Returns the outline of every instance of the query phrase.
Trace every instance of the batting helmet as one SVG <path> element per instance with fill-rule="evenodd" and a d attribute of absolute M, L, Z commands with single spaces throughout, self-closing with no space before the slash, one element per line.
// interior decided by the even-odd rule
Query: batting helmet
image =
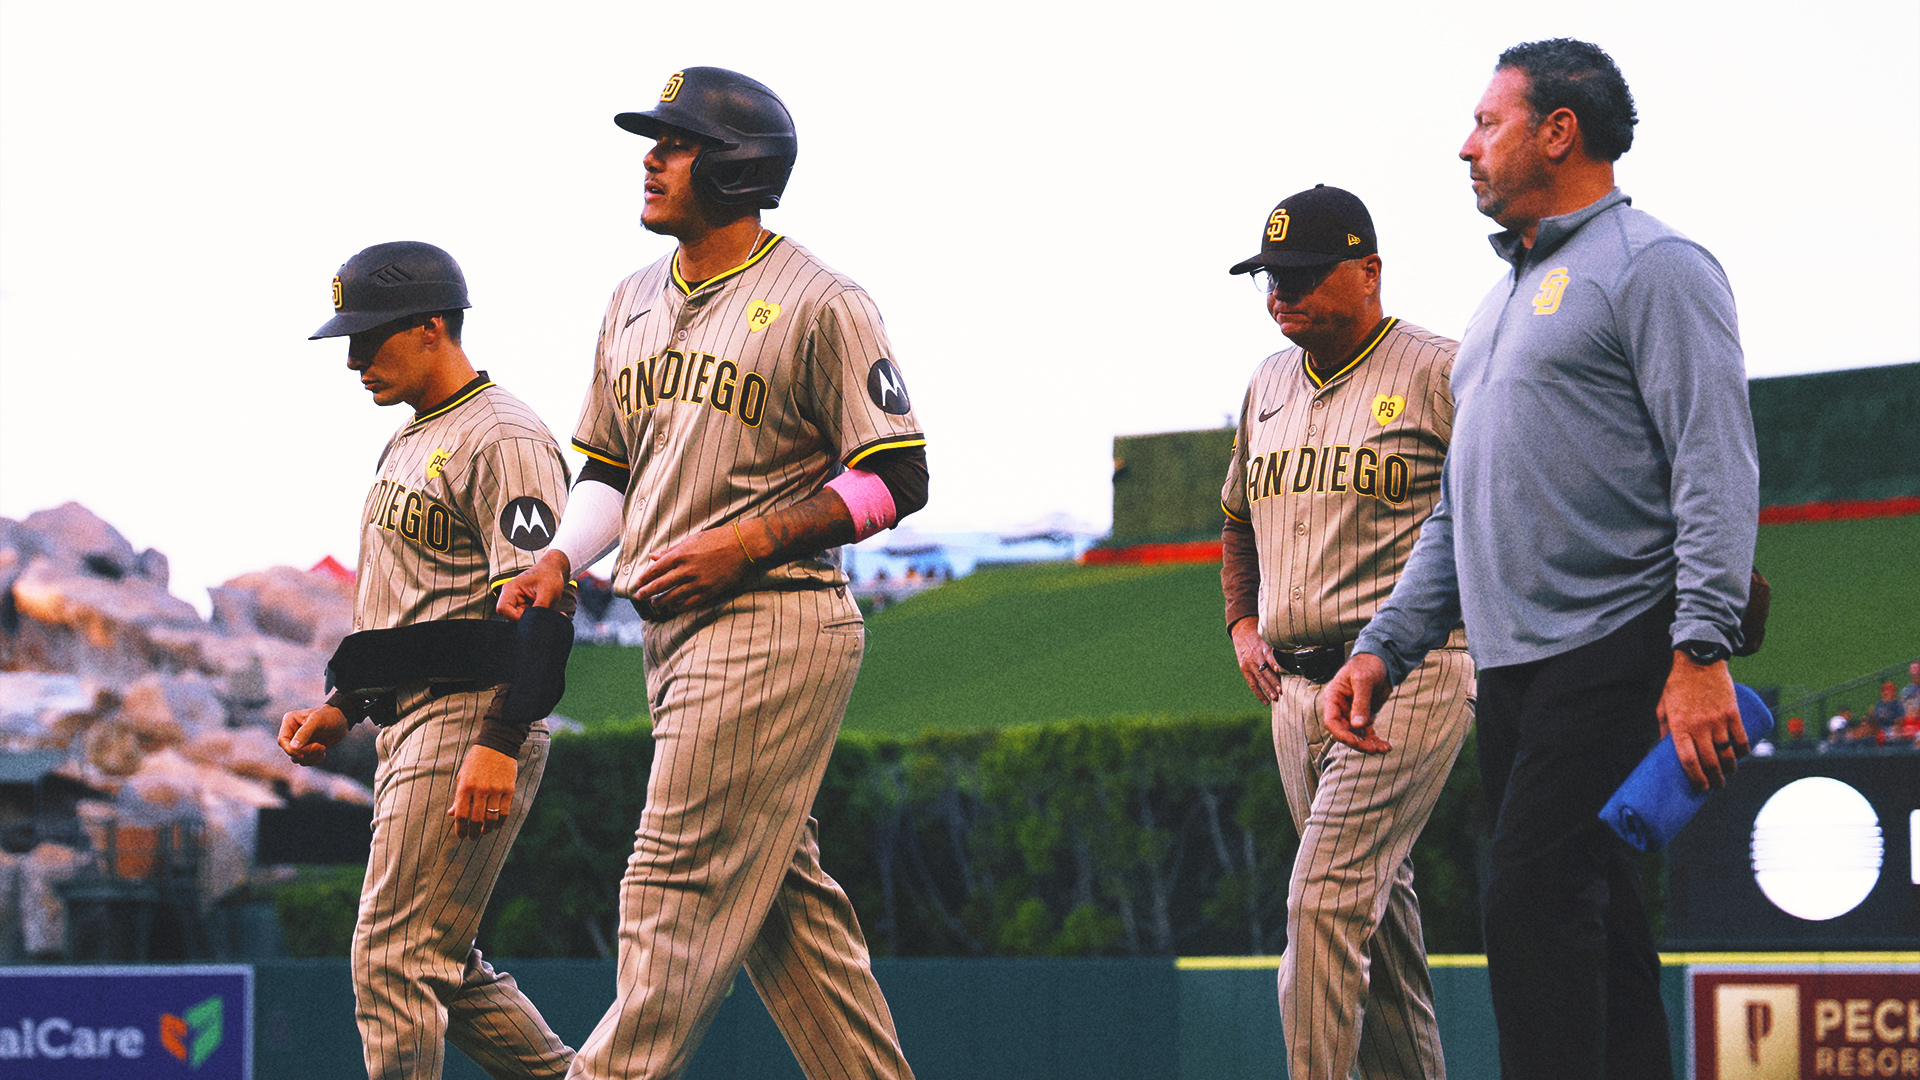
<path fill-rule="evenodd" d="M 446 251 L 427 243 L 403 241 L 378 244 L 364 249 L 340 267 L 333 281 L 334 317 L 310 336 L 310 340 L 356 334 L 409 315 L 470 308 L 464 275 L 456 262 Z"/>
<path fill-rule="evenodd" d="M 665 126 L 683 130 L 718 144 L 701 152 L 692 172 L 696 190 L 714 202 L 768 208 L 777 207 L 797 156 L 797 138 L 790 114 L 778 95 L 766 86 L 737 72 L 715 67 L 690 67 L 672 75 L 663 89 L 658 103 L 652 111 L 619 113 L 614 120 L 624 130 L 657 139 Z"/>

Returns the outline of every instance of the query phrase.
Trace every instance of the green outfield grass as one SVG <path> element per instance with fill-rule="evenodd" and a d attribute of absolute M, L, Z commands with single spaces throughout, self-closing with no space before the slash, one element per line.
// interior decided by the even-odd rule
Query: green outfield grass
<path fill-rule="evenodd" d="M 1818 690 L 1879 669 L 1920 658 L 1920 515 L 1870 520 L 1773 525 L 1760 529 L 1756 563 L 1774 588 L 1773 608 L 1764 647 L 1759 654 L 1731 662 L 1735 680 L 1755 685 L 1804 686 Z"/>
<path fill-rule="evenodd" d="M 1245 715 L 1261 709 L 1240 681 L 1222 625 L 1218 564 L 1096 568 L 1054 563 L 984 570 L 879 613 L 870 619 L 869 650 L 846 720 L 847 729 L 910 735 L 925 730 L 967 730 L 1078 717 L 1157 714 Z M 1920 655 L 1920 516 L 1874 520 L 1770 526 L 1760 531 L 1758 562 L 1776 590 L 1767 644 L 1759 656 L 1734 661 L 1735 678 L 1756 685 L 1801 685 L 1818 689 Z M 568 693 L 558 711 L 593 726 L 645 712 L 639 649 L 583 645 L 570 665 Z"/>
<path fill-rule="evenodd" d="M 1261 709 L 1239 678 L 1223 628 L 1218 564 L 1086 568 L 1068 562 L 984 570 L 870 616 L 868 653 L 846 719 L 847 729 L 912 735 L 926 729 L 969 730 L 1066 718 L 1163 713 L 1241 715 Z M 644 711 L 639 649 L 582 645 L 569 665 L 568 691 L 557 711 L 593 726 Z"/>
<path fill-rule="evenodd" d="M 877 614 L 870 622 L 869 652 L 846 719 L 849 729 L 912 734 L 928 729 L 965 730 L 1070 718 L 1152 714 L 1243 715 L 1262 710 L 1239 676 L 1224 628 L 1218 564 L 1094 567 L 1060 563 L 985 570 Z"/>
<path fill-rule="evenodd" d="M 573 648 L 567 667 L 566 691 L 554 712 L 579 721 L 589 727 L 601 727 L 613 723 L 631 721 L 646 714 L 644 672 L 641 649 L 637 647 L 583 644 Z"/>

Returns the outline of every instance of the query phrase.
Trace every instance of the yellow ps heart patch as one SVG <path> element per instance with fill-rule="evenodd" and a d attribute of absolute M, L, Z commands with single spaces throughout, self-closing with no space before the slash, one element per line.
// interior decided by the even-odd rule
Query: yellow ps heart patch
<path fill-rule="evenodd" d="M 781 305 L 763 300 L 754 300 L 750 305 L 747 312 L 747 320 L 750 333 L 755 333 L 765 329 L 778 318 L 782 310 Z"/>
<path fill-rule="evenodd" d="M 1373 398 L 1372 416 L 1381 426 L 1385 426 L 1400 416 L 1405 406 L 1405 397 L 1400 395 L 1389 396 L 1382 394 Z"/>
<path fill-rule="evenodd" d="M 444 467 L 451 457 L 451 451 L 446 449 L 436 449 L 430 457 L 426 466 L 425 474 L 428 479 L 438 478 L 442 474 Z"/>

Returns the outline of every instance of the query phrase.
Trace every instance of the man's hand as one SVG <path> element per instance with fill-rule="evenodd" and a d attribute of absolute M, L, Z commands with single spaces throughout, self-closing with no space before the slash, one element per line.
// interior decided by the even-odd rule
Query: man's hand
<path fill-rule="evenodd" d="M 330 705 L 323 705 L 313 708 L 285 713 L 276 742 L 294 763 L 304 766 L 315 765 L 324 760 L 328 749 L 338 744 L 347 734 L 352 724 L 340 710 Z"/>
<path fill-rule="evenodd" d="M 511 815 L 513 795 L 517 773 L 517 759 L 488 747 L 473 745 L 466 753 L 457 776 L 454 800 L 447 813 L 455 819 L 457 835 L 463 839 L 480 837 L 501 828 Z"/>
<path fill-rule="evenodd" d="M 517 621 L 528 607 L 553 607 L 565 591 L 571 569 L 568 557 L 558 550 L 549 549 L 538 558 L 533 566 L 509 581 L 502 587 L 496 610 L 509 621 Z"/>
<path fill-rule="evenodd" d="M 1672 668 L 1657 709 L 1663 735 L 1672 735 L 1677 756 L 1696 792 L 1722 787 L 1735 768 L 1736 759 L 1747 754 L 1748 745 L 1727 663 L 1723 660 L 1709 665 L 1699 665 L 1684 653 L 1676 650 Z"/>
<path fill-rule="evenodd" d="M 744 543 L 761 537 L 760 529 L 727 525 L 697 533 L 649 557 L 650 561 L 633 584 L 633 596 L 646 602 L 660 616 L 671 616 L 711 604 L 747 574 L 751 566 Z M 765 556 L 755 553 L 755 561 L 764 561 Z"/>
<path fill-rule="evenodd" d="M 1258 620 L 1254 617 L 1245 617 L 1234 623 L 1230 630 L 1230 635 L 1242 675 L 1250 689 L 1263 703 L 1271 704 L 1278 700 L 1280 693 L 1279 673 L 1272 649 L 1258 633 Z"/>
<path fill-rule="evenodd" d="M 1335 740 L 1366 753 L 1379 754 L 1391 750 L 1391 744 L 1371 732 L 1374 715 L 1392 691 L 1383 661 L 1374 654 L 1355 652 L 1327 685 L 1322 695 L 1323 724 Z"/>

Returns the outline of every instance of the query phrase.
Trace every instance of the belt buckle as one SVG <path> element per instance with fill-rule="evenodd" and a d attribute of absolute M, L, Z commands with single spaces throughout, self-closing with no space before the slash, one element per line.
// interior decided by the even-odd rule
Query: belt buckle
<path fill-rule="evenodd" d="M 1332 678 L 1346 658 L 1344 646 L 1320 646 L 1293 650 L 1289 655 L 1289 669 L 1299 676 L 1317 684 L 1324 684 Z"/>

